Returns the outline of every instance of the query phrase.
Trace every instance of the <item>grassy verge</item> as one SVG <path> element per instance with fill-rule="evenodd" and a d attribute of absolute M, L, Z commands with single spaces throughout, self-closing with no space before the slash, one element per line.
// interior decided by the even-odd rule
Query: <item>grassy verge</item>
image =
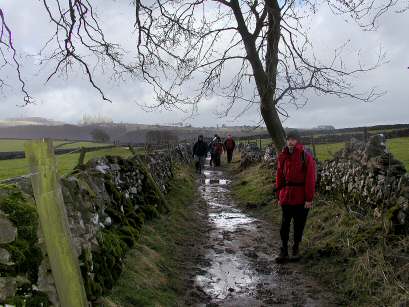
<path fill-rule="evenodd" d="M 254 165 L 240 172 L 238 169 L 239 164 L 235 164 L 230 170 L 230 171 L 234 178 L 232 188 L 233 197 L 234 197 L 240 206 L 247 208 L 257 208 L 254 213 L 270 220 L 274 218 L 278 223 L 280 212 L 278 207 L 273 205 L 274 203 L 273 186 L 273 180 L 275 176 L 272 172 L 260 164 Z"/>
<path fill-rule="evenodd" d="M 194 211 L 192 208 L 197 191 L 194 177 L 191 170 L 186 168 L 178 168 L 170 191 L 166 196 L 170 209 L 170 213 L 148 223 L 144 226 L 141 239 L 137 245 L 127 256 L 123 272 L 117 284 L 113 289 L 107 300 L 114 306 L 178 306 L 183 305 L 182 298 L 186 287 L 183 276 L 185 258 L 183 243 L 192 238 L 199 238 L 201 234 L 195 225 Z"/>
<path fill-rule="evenodd" d="M 370 216 L 360 219 L 350 215 L 339 202 L 326 199 L 322 196 L 317 196 L 314 207 L 310 212 L 305 232 L 303 245 L 305 254 L 302 262 L 306 272 L 314 276 L 334 292 L 342 306 L 397 306 L 403 303 L 409 304 L 409 236 L 385 235 L 381 222 Z M 271 204 L 275 202 L 272 198 L 271 186 L 273 178 L 271 171 L 267 170 L 259 165 L 255 165 L 243 171 L 233 170 L 235 181 L 232 188 L 233 194 L 237 201 L 247 208 L 251 208 L 253 214 L 279 225 L 281 216 L 280 208 Z"/>
<path fill-rule="evenodd" d="M 392 234 L 385 234 L 381 222 L 370 216 L 360 219 L 349 214 L 339 202 L 321 199 L 311 212 L 305 234 L 305 240 L 306 254 L 304 258 L 304 262 L 308 272 L 314 275 L 326 285 L 335 290 L 342 305 L 347 306 L 406 306 L 409 302 L 409 248 L 409 236 L 396 236 Z"/>

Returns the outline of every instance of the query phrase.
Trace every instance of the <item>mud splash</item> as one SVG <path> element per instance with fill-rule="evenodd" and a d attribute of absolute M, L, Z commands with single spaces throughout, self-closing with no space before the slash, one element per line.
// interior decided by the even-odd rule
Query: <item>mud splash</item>
<path fill-rule="evenodd" d="M 231 180 L 220 170 L 212 170 L 207 167 L 200 180 L 200 194 L 207 204 L 207 219 L 210 226 L 209 233 L 209 241 L 205 247 L 205 258 L 194 278 L 194 287 L 200 290 L 207 297 L 206 301 L 196 302 L 195 306 L 232 306 L 236 307 L 277 306 L 333 306 L 322 291 L 315 283 L 304 277 L 302 273 L 287 266 L 277 266 L 274 261 L 278 249 L 277 230 L 272 231 L 264 222 L 249 215 L 236 206 L 231 196 L 230 189 Z"/>

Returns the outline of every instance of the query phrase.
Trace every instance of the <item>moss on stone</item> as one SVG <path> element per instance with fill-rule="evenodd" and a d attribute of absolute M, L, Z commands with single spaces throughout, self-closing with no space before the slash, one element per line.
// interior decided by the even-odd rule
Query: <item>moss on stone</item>
<path fill-rule="evenodd" d="M 82 269 L 82 273 L 84 277 L 87 294 L 89 299 L 94 299 L 98 297 L 103 293 L 111 289 L 122 272 L 122 265 L 126 252 L 136 244 L 140 236 L 141 229 L 145 221 L 158 217 L 161 212 L 167 211 L 167 205 L 166 200 L 158 186 L 149 173 L 147 168 L 141 160 L 126 160 L 115 157 L 107 157 L 108 161 L 120 165 L 122 170 L 128 170 L 131 172 L 137 170 L 142 174 L 142 189 L 131 198 L 126 196 L 115 183 L 114 176 L 109 173 L 104 174 L 104 185 L 107 192 L 110 197 L 110 202 L 104 209 L 105 213 L 110 216 L 113 221 L 112 225 L 100 231 L 98 235 L 98 241 L 100 248 L 98 251 L 93 251 L 91 257 L 84 254 L 81 255 Z M 92 258 L 92 261 L 88 261 L 87 258 Z"/>
<path fill-rule="evenodd" d="M 0 201 L 0 209 L 17 228 L 17 239 L 13 242 L 0 246 L 7 250 L 11 255 L 11 261 L 15 264 L 11 266 L 1 266 L 0 271 L 2 276 L 26 276 L 31 284 L 36 284 L 38 276 L 38 269 L 42 260 L 42 253 L 38 243 L 37 233 L 39 224 L 35 206 L 32 200 L 21 192 L 16 186 L 10 185 L 1 185 L 0 188 L 3 192 Z M 40 306 L 38 302 L 47 302 L 43 306 L 48 306 L 48 300 L 44 294 L 39 292 L 34 291 L 25 284 L 18 288 L 17 295 L 6 302 L 17 302 L 16 306 L 24 306 L 19 303 L 26 299 L 26 306 Z"/>
<path fill-rule="evenodd" d="M 28 295 L 17 295 L 14 297 L 9 299 L 4 303 L 18 307 L 37 307 L 41 306 L 42 307 L 47 307 L 52 305 L 49 303 L 47 295 L 43 293 L 35 291 L 34 291 Z"/>
<path fill-rule="evenodd" d="M 24 196 L 21 191 L 19 191 L 17 187 L 8 187 L 9 195 L 0 202 L 0 210 L 4 212 L 10 220 L 17 228 L 18 237 L 14 242 L 5 245 L 4 248 L 10 252 L 12 261 L 15 263 L 13 273 L 17 275 L 21 273 L 27 274 L 29 280 L 34 283 L 37 281 L 38 273 L 38 268 L 42 259 L 42 254 L 38 244 L 37 232 L 38 226 L 38 217 L 33 202 Z"/>

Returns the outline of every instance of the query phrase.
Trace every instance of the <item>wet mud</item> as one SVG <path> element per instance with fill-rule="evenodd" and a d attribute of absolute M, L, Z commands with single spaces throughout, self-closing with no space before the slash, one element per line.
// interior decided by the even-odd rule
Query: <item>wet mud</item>
<path fill-rule="evenodd" d="M 238 207 L 232 199 L 230 190 L 231 178 L 227 178 L 223 171 L 207 167 L 199 180 L 199 186 L 200 194 L 205 203 L 205 212 L 201 213 L 202 218 L 207 220 L 203 222 L 206 240 L 199 240 L 194 248 L 196 252 L 196 266 L 191 275 L 191 288 L 186 299 L 186 305 L 195 306 L 230 306 L 234 307 L 279 306 L 335 306 L 331 294 L 326 292 L 315 282 L 303 274 L 300 264 L 292 263 L 281 265 L 274 263 L 279 247 L 279 239 L 277 227 L 251 216 Z"/>

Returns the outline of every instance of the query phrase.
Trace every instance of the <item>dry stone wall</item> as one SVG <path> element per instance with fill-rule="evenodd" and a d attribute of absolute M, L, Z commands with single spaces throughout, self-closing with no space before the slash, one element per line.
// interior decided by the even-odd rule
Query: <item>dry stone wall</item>
<path fill-rule="evenodd" d="M 359 216 L 370 215 L 379 220 L 385 219 L 389 226 L 390 231 L 401 233 L 409 233 L 409 175 L 406 171 L 404 165 L 389 153 L 385 144 L 385 137 L 381 135 L 375 135 L 366 143 L 353 139 L 339 152 L 335 156 L 333 160 L 318 163 L 317 181 L 317 188 L 320 193 L 339 199 L 351 213 Z M 272 148 L 268 147 L 262 157 L 259 149 L 251 146 L 247 146 L 242 149 L 241 164 L 243 168 L 260 161 L 274 172 L 276 165 L 276 154 Z"/>
<path fill-rule="evenodd" d="M 388 152 L 385 143 L 385 138 L 381 135 L 376 135 L 371 138 L 367 144 L 354 140 L 350 141 L 343 150 L 338 153 L 334 160 L 326 162 L 321 165 L 320 176 L 320 190 L 324 193 L 336 196 L 344 201 L 344 203 L 350 211 L 359 215 L 372 214 L 376 218 L 386 217 L 390 222 L 393 229 L 398 232 L 408 232 L 409 228 L 409 175 L 406 171 L 403 164 L 394 158 L 392 154 Z"/>
<path fill-rule="evenodd" d="M 164 196 L 167 192 L 173 175 L 174 164 L 178 162 L 190 162 L 191 153 L 188 147 L 179 146 L 173 150 L 144 156 L 135 156 L 129 159 L 111 156 L 93 160 L 60 181 L 61 185 L 75 252 L 78 256 L 87 294 L 90 301 L 94 301 L 113 286 L 121 272 L 124 258 L 127 251 L 134 246 L 140 235 L 141 228 L 145 220 L 151 219 L 168 210 L 168 206 Z M 7 303 L 19 306 L 59 306 L 58 299 L 38 220 L 28 178 L 19 178 L 15 184 L 0 185 L 0 304 Z"/>
<path fill-rule="evenodd" d="M 241 155 L 240 165 L 241 169 L 244 169 L 252 165 L 261 161 L 262 161 L 263 155 L 263 154 L 259 147 L 255 144 L 246 144 L 248 145 L 243 145 L 239 148 Z"/>

